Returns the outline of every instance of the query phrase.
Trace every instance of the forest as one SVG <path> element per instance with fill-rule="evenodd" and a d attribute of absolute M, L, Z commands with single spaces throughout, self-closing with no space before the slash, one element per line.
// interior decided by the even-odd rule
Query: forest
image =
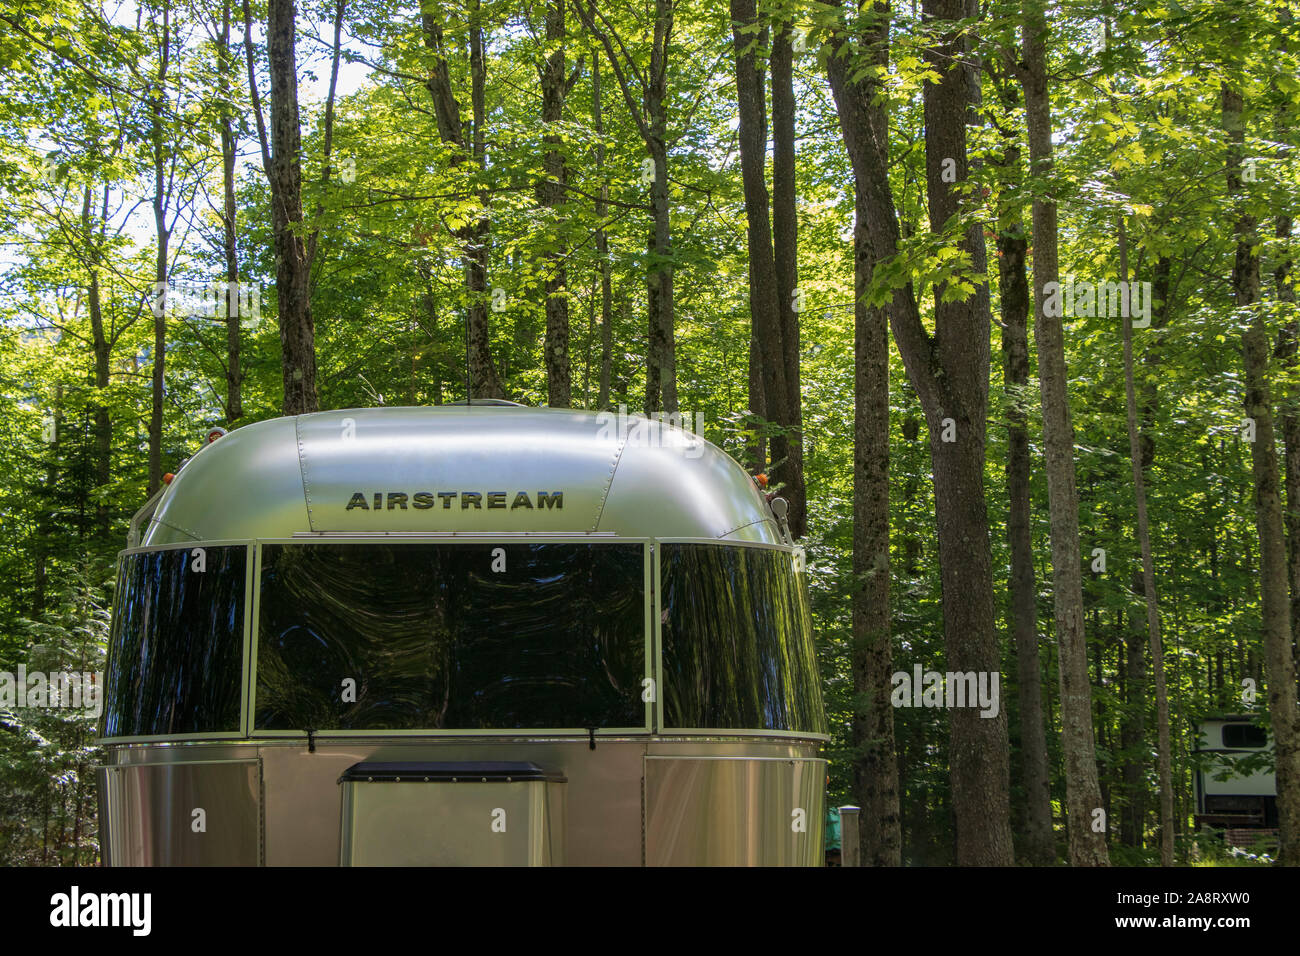
<path fill-rule="evenodd" d="M 417 0 L 0 0 L 0 670 L 103 672 L 117 558 L 133 516 L 211 431 L 310 411 L 501 398 L 531 406 L 691 414 L 709 439 L 788 500 L 790 528 L 804 548 L 830 738 L 828 806 L 860 806 L 862 865 L 1300 865 L 1300 313 L 1295 300 L 1300 161 L 1300 2 L 1268 0 Z M 97 862 L 95 713 L 0 699 L 0 863 L 91 866 Z M 1194 822 L 1202 721 L 1248 714 L 1274 741 L 1260 758 L 1276 777 L 1277 838 L 1266 850 L 1238 857 Z M 927 673 L 977 673 L 996 706 L 944 707 Z"/>

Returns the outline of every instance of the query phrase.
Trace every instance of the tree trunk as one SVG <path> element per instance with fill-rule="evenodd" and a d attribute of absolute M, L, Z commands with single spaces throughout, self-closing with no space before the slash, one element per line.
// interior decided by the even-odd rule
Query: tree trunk
<path fill-rule="evenodd" d="M 429 322 L 428 328 L 424 330 L 429 343 L 437 343 L 439 339 L 439 315 L 431 267 L 427 261 L 419 259 L 415 265 L 423 287 L 419 296 L 422 309 Z M 432 386 L 431 405 L 441 405 L 443 400 L 443 374 L 440 360 L 435 353 L 430 362 L 432 377 Z"/>
<path fill-rule="evenodd" d="M 1260 570 L 1263 638 L 1271 727 L 1274 741 L 1279 833 L 1279 863 L 1288 866 L 1300 865 L 1300 715 L 1296 700 L 1296 670 L 1292 644 L 1285 543 L 1269 372 L 1269 347 L 1262 314 L 1257 305 L 1260 291 L 1260 267 L 1255 219 L 1239 205 L 1235 226 L 1237 245 L 1232 277 L 1237 309 L 1250 312 L 1243 338 L 1246 380 L 1246 413 L 1255 422 L 1255 437 L 1251 451 L 1257 531 L 1260 543 Z M 1229 195 L 1240 205 L 1242 189 L 1241 168 L 1244 138 L 1243 101 L 1240 92 L 1225 83 L 1222 88 L 1223 126 L 1228 135 L 1227 178 Z"/>
<path fill-rule="evenodd" d="M 747 372 L 747 392 L 749 411 L 759 420 L 768 420 L 768 409 L 764 394 L 761 351 L 758 329 L 751 309 Z M 757 475 L 768 472 L 767 442 L 762 427 L 755 427 L 753 431 L 753 442 L 746 450 L 751 471 Z"/>
<path fill-rule="evenodd" d="M 230 108 L 223 105 L 221 121 L 221 140 L 223 164 L 223 250 L 225 261 L 226 292 L 224 297 L 227 338 L 226 377 L 227 381 L 226 416 L 227 425 L 232 427 L 243 417 L 241 387 L 244 376 L 241 369 L 240 300 L 237 289 L 239 272 L 238 265 L 236 224 L 237 208 L 235 194 L 235 168 L 237 141 Z M 223 7 L 218 64 L 222 93 L 227 103 L 233 101 L 233 60 L 230 43 L 231 0 L 224 0 Z"/>
<path fill-rule="evenodd" d="M 894 290 L 888 316 L 909 377 L 918 394 L 930 426 L 943 600 L 945 641 L 949 670 L 999 674 L 1000 661 L 994 623 L 989 531 L 983 491 L 984 439 L 989 363 L 989 317 L 985 285 L 975 302 L 939 309 L 936 335 L 932 340 L 922 321 L 911 283 Z M 975 708 L 963 707 L 952 712 L 950 752 L 953 802 L 957 825 L 957 859 L 961 865 L 1009 865 L 1013 860 L 1009 818 L 1009 762 L 1005 708 L 984 719 Z M 858 188 L 862 196 L 874 264 L 888 260 L 898 252 L 899 227 L 888 179 L 886 114 L 881 103 L 873 103 L 879 84 L 853 60 L 847 27 L 836 25 L 831 28 L 828 74 Z M 930 58 L 942 57 L 940 87 L 927 90 L 927 167 L 938 177 L 943 158 L 955 158 L 959 178 L 966 174 L 965 123 L 969 97 L 965 63 L 950 69 L 954 56 L 965 52 L 950 31 Z M 887 59 L 888 9 L 883 3 L 862 10 L 856 28 L 865 51 L 879 65 Z M 946 222 L 945 210 L 957 208 L 944 183 L 933 183 L 931 217 Z M 979 272 L 983 267 L 982 232 L 972 222 L 963 244 Z M 964 15 L 960 0 L 926 7 L 926 13 L 954 20 Z M 943 441 L 951 424 L 957 428 L 956 441 Z"/>
<path fill-rule="evenodd" d="M 1006 472 L 1008 503 L 1007 536 L 1010 554 L 1010 618 L 1017 663 L 1022 784 L 1025 795 L 1025 820 L 1022 837 L 1025 856 L 1034 865 L 1045 866 L 1055 862 L 1049 772 L 1043 716 L 1041 665 L 1037 629 L 1037 598 L 1034 564 L 1030 483 L 1032 470 L 1025 403 L 1029 379 L 1028 316 L 1030 299 L 1026 269 L 1027 242 L 1019 205 L 1008 202 L 999 225 L 998 245 L 1004 379 L 1007 396 L 1008 442 Z M 1019 147 L 1009 142 L 1005 149 L 1004 166 L 1008 192 L 1018 186 L 1021 176 Z"/>
<path fill-rule="evenodd" d="M 1161 842 L 1161 865 L 1168 867 L 1174 866 L 1174 821 L 1170 718 L 1164 668 L 1158 598 L 1156 590 L 1138 421 L 1136 391 L 1134 382 L 1133 335 L 1131 315 L 1123 316 L 1123 340 L 1127 422 L 1136 509 L 1137 527 L 1142 560 L 1142 578 L 1157 704 L 1158 770 L 1160 784 Z M 1128 282 L 1127 252 L 1123 217 L 1119 222 L 1120 279 L 1123 284 Z"/>
<path fill-rule="evenodd" d="M 271 166 L 268 170 L 272 196 L 272 216 L 276 257 L 276 286 L 280 336 L 282 351 L 283 411 L 286 416 L 318 411 L 313 320 L 310 297 L 311 263 L 302 229 L 300 121 L 298 105 L 296 62 L 296 15 L 293 0 L 268 0 L 267 44 L 271 90 L 270 126 Z"/>
<path fill-rule="evenodd" d="M 42 436 L 49 443 L 45 451 L 48 456 L 42 497 L 46 505 L 39 510 L 36 517 L 35 532 L 32 541 L 33 567 L 33 591 L 31 617 L 38 621 L 45 608 L 47 596 L 47 560 L 51 553 L 51 545 L 54 539 L 53 520 L 59 477 L 59 457 L 62 421 L 63 387 L 59 382 L 55 387 L 52 405 L 48 410 L 50 430 Z"/>
<path fill-rule="evenodd" d="M 544 354 L 548 385 L 548 406 L 566 409 L 571 406 L 571 374 L 569 348 L 569 313 L 567 293 L 566 244 L 557 238 L 553 238 L 556 247 L 546 254 L 546 326 Z M 542 101 L 541 120 L 544 128 L 561 121 L 565 97 L 565 0 L 550 0 L 546 7 L 545 34 L 548 48 L 555 44 L 542 75 Z M 554 210 L 564 202 L 567 171 L 559 135 L 548 133 L 542 137 L 547 149 L 542 161 L 546 179 L 537 187 L 540 206 L 552 212 L 549 222 L 552 229 L 562 229 Z"/>
<path fill-rule="evenodd" d="M 803 458 L 800 356 L 800 302 L 798 298 L 798 236 L 795 132 L 796 106 L 793 82 L 792 24 L 788 21 L 778 25 L 774 33 L 771 58 L 773 165 L 772 184 L 772 227 L 777 309 L 786 392 L 783 402 L 781 425 L 786 431 L 785 454 L 787 460 L 778 473 L 783 485 L 782 494 L 789 503 L 788 523 L 793 538 L 803 537 L 807 530 L 807 505 Z"/>
<path fill-rule="evenodd" d="M 667 156 L 667 75 L 669 38 L 672 30 L 674 0 L 655 0 L 655 30 L 645 102 L 649 130 L 648 145 L 653 163 L 654 179 L 651 189 L 654 225 L 653 264 L 650 275 L 650 339 L 649 358 L 654 374 L 654 390 L 647 386 L 646 409 L 647 415 L 660 409 L 669 413 L 679 412 L 676 379 L 675 352 L 675 310 Z"/>
<path fill-rule="evenodd" d="M 649 255 L 646 280 L 648 323 L 645 410 L 648 415 L 660 410 L 673 414 L 679 411 L 675 369 L 673 260 L 667 168 L 667 133 L 666 102 L 669 41 L 673 30 L 674 0 L 655 0 L 654 34 L 648 71 L 629 58 L 627 47 L 595 3 L 575 6 L 588 32 L 602 44 L 624 100 L 649 153 L 650 193 L 653 221 L 647 245 Z M 635 96 L 628 72 L 643 83 L 643 97 Z"/>
<path fill-rule="evenodd" d="M 1060 706 L 1067 795 L 1066 806 L 1070 861 L 1074 865 L 1109 866 L 1104 831 L 1094 829 L 1094 812 L 1102 807 L 1091 714 L 1091 700 L 1082 601 L 1081 559 L 1073 453 L 1074 445 L 1068 398 L 1062 321 L 1045 310 L 1046 286 L 1059 280 L 1056 206 L 1036 187 L 1033 215 L 1035 318 L 1051 530 L 1054 608 L 1059 655 Z M 1045 48 L 1047 26 L 1041 0 L 1027 0 L 1024 6 L 1022 83 L 1024 87 L 1032 175 L 1039 177 L 1049 176 L 1052 166 L 1051 122 Z"/>
<path fill-rule="evenodd" d="M 940 285 L 934 289 L 936 334 L 933 351 L 944 373 L 938 389 L 927 389 L 937 400 L 927 410 L 934 475 L 949 670 L 992 674 L 999 672 L 1001 662 L 994 620 L 990 540 L 983 488 L 991 326 L 982 226 L 971 220 L 961 245 L 970 258 L 976 283 L 974 295 L 963 301 L 944 302 Z M 953 797 L 958 819 L 958 863 L 1007 865 L 1013 860 L 1009 826 L 1009 758 L 1006 709 L 1000 706 L 995 717 L 984 717 L 974 708 L 957 709 L 950 715 Z M 968 41 L 952 27 L 945 27 L 935 46 L 926 50 L 926 60 L 942 79 L 923 85 L 927 186 L 931 230 L 938 233 L 960 211 L 955 184 L 944 181 L 947 161 L 954 161 L 957 182 L 964 182 L 968 173 L 966 124 L 971 114 L 971 71 L 976 69 Z M 955 21 L 975 14 L 966 0 L 924 0 L 923 15 L 928 20 Z M 955 440 L 946 440 L 944 419 L 955 421 Z"/>
<path fill-rule="evenodd" d="M 600 265 L 601 287 L 601 351 L 598 408 L 604 410 L 609 408 L 612 352 L 612 280 L 605 220 L 608 214 L 608 185 L 605 180 L 605 151 L 601 93 L 601 80 L 599 59 L 594 48 L 591 55 L 592 73 L 592 107 L 593 125 L 596 136 L 596 176 L 601 185 L 595 209 L 599 224 L 596 235 L 596 248 Z"/>
<path fill-rule="evenodd" d="M 97 391 L 93 413 L 94 453 L 94 482 L 100 488 L 104 488 L 111 482 L 112 424 L 106 393 L 110 382 L 110 361 L 112 346 L 107 334 L 104 320 L 99 272 L 108 211 L 110 188 L 107 182 L 103 189 L 97 222 L 91 217 L 91 185 L 84 186 L 83 194 L 82 227 L 88 245 L 89 277 L 87 292 L 88 311 L 91 324 L 95 387 Z M 96 508 L 96 529 L 101 536 L 107 536 L 111 521 L 105 497 L 100 495 Z M 98 239 L 93 233 L 99 231 Z"/>
<path fill-rule="evenodd" d="M 893 666 L 890 630 L 889 485 L 889 354 L 887 311 L 868 304 L 866 297 L 874 260 L 865 224 L 867 211 L 864 203 L 857 208 L 854 243 L 855 267 L 855 418 L 853 538 L 852 668 L 855 700 L 851 733 L 854 751 L 854 795 L 861 808 L 860 847 L 863 866 L 901 866 L 901 826 L 898 771 L 891 692 Z"/>
<path fill-rule="evenodd" d="M 1290 604 L 1292 639 L 1296 654 L 1300 655 L 1300 396 L 1294 388 L 1288 388 L 1281 408 L 1285 458 L 1286 524 L 1288 537 Z M 1296 292 L 1292 276 L 1293 256 L 1290 241 L 1293 224 L 1293 210 L 1289 204 L 1277 212 L 1274 235 L 1279 244 L 1273 274 L 1276 297 L 1288 310 L 1279 341 L 1278 354 L 1288 369 L 1295 369 L 1300 336 L 1300 315 L 1296 308 Z M 1292 149 L 1289 145 L 1293 122 L 1293 109 L 1285 98 L 1278 95 L 1275 80 L 1270 83 L 1270 90 L 1277 99 L 1274 140 L 1284 145 L 1279 149 L 1279 158 L 1290 158 Z M 1279 25 L 1289 28 L 1293 21 L 1290 9 L 1284 6 L 1278 9 Z M 1284 38 L 1282 51 L 1289 51 L 1290 44 Z"/>
<path fill-rule="evenodd" d="M 757 361 L 751 356 L 751 370 L 757 370 L 766 419 L 782 426 L 788 421 L 786 369 L 779 302 L 779 292 L 769 213 L 769 199 L 766 181 L 767 130 L 763 72 L 754 48 L 764 46 L 768 32 L 742 29 L 757 23 L 756 0 L 731 0 L 736 66 L 736 82 L 739 119 L 739 143 L 747 225 L 749 292 L 752 335 L 751 348 L 757 347 Z M 791 462 L 788 438 L 779 431 L 770 438 L 775 476 L 784 481 Z"/>
<path fill-rule="evenodd" d="M 1121 823 L 1121 841 L 1124 846 L 1140 849 L 1145 845 L 1145 827 L 1147 787 L 1143 755 L 1147 752 L 1145 714 L 1147 695 L 1146 672 L 1146 634 L 1130 616 L 1126 616 L 1125 654 L 1126 658 L 1124 681 L 1126 708 L 1120 730 L 1120 747 L 1126 754 L 1120 769 L 1125 802 Z M 1143 572 L 1139 567 L 1133 574 L 1134 591 L 1140 590 Z"/>
<path fill-rule="evenodd" d="M 148 494 L 152 495 L 162 484 L 161 450 L 163 423 L 164 381 L 168 300 L 167 292 L 169 247 L 169 232 L 167 228 L 167 214 L 170 197 L 164 146 L 163 107 L 166 97 L 166 81 L 170 58 L 170 26 L 169 9 L 164 5 L 162 31 L 158 51 L 158 70 L 150 99 L 151 124 L 150 129 L 155 190 L 152 202 L 156 236 L 154 334 L 151 386 L 151 411 L 149 431 L 148 474 Z"/>
<path fill-rule="evenodd" d="M 434 104 L 436 120 L 441 141 L 454 147 L 450 165 L 457 167 L 471 161 L 481 172 L 485 159 L 485 63 L 479 0 L 471 0 L 469 6 L 472 133 L 467 134 L 451 82 L 443 37 L 441 12 L 436 10 L 421 13 L 424 43 L 436 56 L 426 84 Z M 470 382 L 470 398 L 502 398 L 504 393 L 490 350 L 487 273 L 490 229 L 489 220 L 484 216 L 456 232 L 462 246 L 462 260 L 468 297 L 466 345 Z M 486 192 L 480 192 L 480 202 L 486 208 Z"/>
<path fill-rule="evenodd" d="M 1286 396 L 1281 414 L 1285 461 L 1286 524 L 1288 539 L 1290 601 L 1292 641 L 1300 650 L 1300 396 L 1291 388 Z M 1279 302 L 1286 303 L 1292 308 L 1279 339 L 1278 356 L 1289 369 L 1295 369 L 1297 362 L 1297 348 L 1300 337 L 1300 321 L 1295 310 L 1296 295 L 1290 272 L 1291 266 L 1289 249 L 1284 245 L 1273 272 L 1276 296 Z M 1284 243 L 1289 239 L 1293 223 L 1289 213 L 1283 212 L 1276 217 L 1275 237 Z"/>

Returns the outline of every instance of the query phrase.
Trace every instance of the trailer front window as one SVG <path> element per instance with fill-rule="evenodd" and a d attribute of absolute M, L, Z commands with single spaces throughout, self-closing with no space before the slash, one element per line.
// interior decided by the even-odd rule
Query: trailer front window
<path fill-rule="evenodd" d="M 672 543 L 661 546 L 663 672 L 666 727 L 689 729 L 783 730 L 825 733 L 818 670 L 804 585 L 788 551 L 755 547 Z"/>
<path fill-rule="evenodd" d="M 645 670 L 645 550 L 642 544 L 498 543 L 413 543 L 322 543 L 263 546 L 259 602 L 255 726 L 258 730 L 462 730 L 640 728 L 646 724 L 642 687 Z"/>
<path fill-rule="evenodd" d="M 121 558 L 106 676 L 106 703 L 100 736 L 119 737 L 239 731 L 247 545 L 169 549 L 126 554 Z"/>

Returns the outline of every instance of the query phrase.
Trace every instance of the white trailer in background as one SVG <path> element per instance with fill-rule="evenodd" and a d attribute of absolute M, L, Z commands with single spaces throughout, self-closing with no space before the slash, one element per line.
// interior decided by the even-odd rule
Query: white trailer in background
<path fill-rule="evenodd" d="M 1204 827 L 1221 828 L 1230 832 L 1240 830 L 1265 830 L 1277 827 L 1276 782 L 1273 769 L 1241 764 L 1247 758 L 1273 749 L 1270 734 L 1249 715 L 1226 715 L 1206 719 L 1202 722 L 1195 752 L 1202 756 L 1195 774 L 1196 796 L 1195 822 L 1198 829 Z M 1230 837 L 1229 842 L 1241 841 Z"/>

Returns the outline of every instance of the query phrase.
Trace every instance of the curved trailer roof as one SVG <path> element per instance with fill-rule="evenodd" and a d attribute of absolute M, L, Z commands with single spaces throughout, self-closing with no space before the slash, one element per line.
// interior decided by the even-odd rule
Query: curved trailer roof
<path fill-rule="evenodd" d="M 644 537 L 693 537 L 782 544 L 778 529 L 767 501 L 741 466 L 711 443 L 678 427 L 650 420 L 620 428 L 614 414 L 485 404 L 340 410 L 274 419 L 244 426 L 205 446 L 188 461 L 164 491 L 142 537 L 141 546 L 330 533 L 608 534 Z"/>

